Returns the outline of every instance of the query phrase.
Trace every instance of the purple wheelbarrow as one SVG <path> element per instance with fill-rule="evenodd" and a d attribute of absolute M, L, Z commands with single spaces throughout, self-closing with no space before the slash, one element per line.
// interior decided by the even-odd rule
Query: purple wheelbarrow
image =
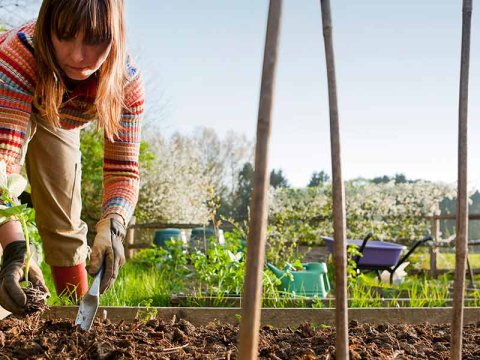
<path fill-rule="evenodd" d="M 374 234 L 369 233 L 363 240 L 347 240 L 347 245 L 355 245 L 359 247 L 359 251 L 362 256 L 357 256 L 353 258 L 357 266 L 357 270 L 376 271 L 378 277 L 380 280 L 380 272 L 384 270 L 388 271 L 390 274 L 390 283 L 393 283 L 393 276 L 396 270 L 405 262 L 418 246 L 428 241 L 432 240 L 432 236 L 427 236 L 420 240 L 417 240 L 404 256 L 401 258 L 401 253 L 407 248 L 406 246 L 390 242 L 374 240 L 370 240 Z M 334 239 L 331 237 L 321 237 L 326 243 L 329 252 L 333 254 L 334 244 Z"/>

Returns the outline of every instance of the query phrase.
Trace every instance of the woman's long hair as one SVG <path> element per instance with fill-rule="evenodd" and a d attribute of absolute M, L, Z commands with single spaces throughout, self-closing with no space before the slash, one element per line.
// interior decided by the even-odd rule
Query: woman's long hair
<path fill-rule="evenodd" d="M 38 69 L 38 79 L 34 96 L 34 103 L 50 124 L 54 126 L 59 126 L 60 118 L 59 110 L 61 106 L 66 89 L 62 76 L 63 72 L 57 62 L 51 37 L 54 33 L 59 39 L 68 36 L 73 37 L 81 31 L 84 36 L 84 40 L 88 42 L 108 41 L 111 45 L 110 51 L 105 61 L 98 71 L 98 85 L 94 105 L 85 110 L 91 114 L 97 114 L 99 127 L 104 127 L 107 137 L 112 140 L 119 130 L 122 110 L 124 106 L 124 86 L 127 74 L 126 59 L 124 17 L 124 0 L 43 0 L 38 18 L 37 17 L 34 39 L 35 56 Z"/>

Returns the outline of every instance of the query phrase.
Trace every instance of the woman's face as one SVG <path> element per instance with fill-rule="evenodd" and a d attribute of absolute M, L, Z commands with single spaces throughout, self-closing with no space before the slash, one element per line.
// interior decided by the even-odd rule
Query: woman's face
<path fill-rule="evenodd" d="M 87 79 L 91 75 L 99 69 L 106 59 L 110 51 L 111 46 L 110 43 L 105 42 L 95 43 L 85 43 L 83 33 L 78 33 L 74 38 L 64 39 L 59 39 L 56 35 L 52 33 L 52 41 L 55 52 L 56 61 L 68 78 L 79 81 Z"/>

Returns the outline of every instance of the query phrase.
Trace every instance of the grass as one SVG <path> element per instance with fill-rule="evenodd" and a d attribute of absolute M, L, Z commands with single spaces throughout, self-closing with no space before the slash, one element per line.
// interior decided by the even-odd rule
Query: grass
<path fill-rule="evenodd" d="M 455 267 L 455 253 L 440 252 L 437 256 L 437 269 L 449 269 L 453 270 Z M 430 269 L 430 255 L 427 253 L 421 253 L 419 252 L 410 256 L 409 260 L 411 264 L 415 264 L 415 268 L 419 269 L 426 270 Z M 476 253 L 470 253 L 468 256 L 471 266 L 474 270 L 480 268 L 480 254 Z M 408 267 L 407 270 L 408 273 Z"/>
<path fill-rule="evenodd" d="M 100 304 L 104 306 L 145 306 L 146 302 L 150 302 L 149 305 L 154 306 L 168 306 L 170 303 L 170 296 L 172 289 L 169 282 L 166 282 L 161 272 L 154 268 L 144 269 L 138 267 L 132 264 L 127 264 L 122 270 L 112 289 L 108 290 L 101 298 Z"/>
<path fill-rule="evenodd" d="M 239 306 L 233 305 L 228 293 L 219 291 L 217 285 L 201 284 L 196 283 L 194 277 L 190 275 L 179 275 L 177 271 L 164 267 L 158 268 L 154 265 L 147 266 L 141 263 L 130 261 L 122 268 L 114 286 L 103 295 L 100 302 L 101 306 L 129 306 L 160 307 L 172 305 L 171 298 L 173 294 L 184 294 L 180 306 Z M 451 296 L 450 290 L 453 282 L 452 274 L 443 275 L 436 279 L 430 279 L 423 275 L 414 276 L 408 275 L 403 283 L 397 286 L 378 282 L 374 273 L 368 273 L 349 280 L 349 307 L 378 307 L 389 306 L 432 307 L 447 306 Z M 283 293 L 276 288 L 273 278 L 265 277 L 263 306 L 268 307 L 280 308 L 287 307 L 325 307 L 327 302 L 319 298 L 311 298 L 295 296 L 289 293 Z M 53 281 L 49 267 L 42 263 L 42 269 L 48 288 L 53 292 L 48 305 L 72 305 L 72 301 L 65 297 L 60 297 L 55 294 Z M 468 293 L 466 297 L 468 306 L 480 306 L 480 289 Z M 480 267 L 480 254 L 471 254 L 471 261 L 478 261 Z M 453 258 L 454 254 L 443 254 L 438 258 L 443 259 Z M 420 261 L 423 254 L 419 253 L 417 257 Z M 332 299 L 333 289 L 327 299 Z M 414 262 L 415 258 L 410 259 Z"/>
<path fill-rule="evenodd" d="M 171 282 L 167 281 L 161 272 L 154 268 L 142 268 L 132 263 L 127 263 L 120 271 L 120 273 L 112 288 L 108 290 L 101 296 L 100 305 L 105 306 L 170 306 L 170 295 L 174 289 L 172 289 Z M 47 303 L 52 306 L 59 305 L 73 305 L 72 301 L 66 296 L 59 296 L 55 293 L 55 289 L 53 280 L 49 266 L 42 264 L 42 269 L 47 287 L 51 290 L 52 295 Z"/>

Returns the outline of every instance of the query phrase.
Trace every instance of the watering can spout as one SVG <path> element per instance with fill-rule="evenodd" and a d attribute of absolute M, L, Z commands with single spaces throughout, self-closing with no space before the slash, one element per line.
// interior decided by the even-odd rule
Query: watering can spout
<path fill-rule="evenodd" d="M 278 277 L 282 277 L 283 276 L 285 272 L 277 268 L 277 267 L 270 263 L 266 263 L 267 267 Z"/>

